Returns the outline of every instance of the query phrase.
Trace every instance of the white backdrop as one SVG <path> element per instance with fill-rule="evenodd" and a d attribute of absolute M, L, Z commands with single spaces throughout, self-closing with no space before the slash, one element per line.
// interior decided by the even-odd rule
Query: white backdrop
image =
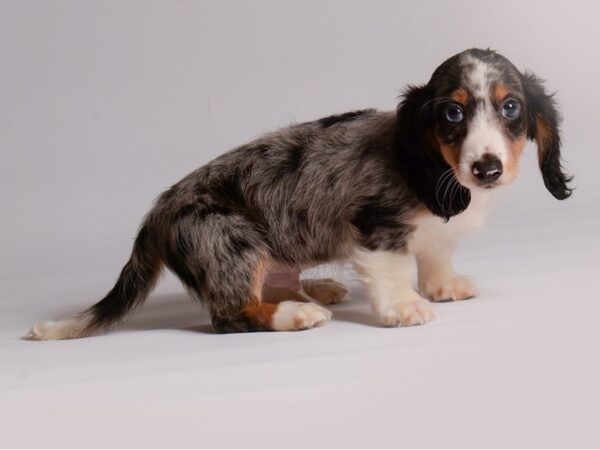
<path fill-rule="evenodd" d="M 530 146 L 518 184 L 500 195 L 497 214 L 516 214 L 529 209 L 566 209 L 598 199 L 600 180 L 596 173 L 600 160 L 596 139 L 600 115 L 600 95 L 597 88 L 600 3 L 592 1 L 520 1 L 496 3 L 476 1 L 247 1 L 1 1 L 0 6 L 0 195 L 2 232 L 0 236 L 0 277 L 9 278 L 116 269 L 126 260 L 136 228 L 155 197 L 178 179 L 215 156 L 262 133 L 293 122 L 364 107 L 394 108 L 397 97 L 406 84 L 426 82 L 434 68 L 450 55 L 472 46 L 497 48 L 520 68 L 529 68 L 547 80 L 548 88 L 557 91 L 564 115 L 565 160 L 579 187 L 569 205 L 558 203 L 545 193 L 535 164 L 535 153 Z"/>
<path fill-rule="evenodd" d="M 176 1 L 0 1 L 0 446 L 279 446 L 446 447 L 529 446 L 598 447 L 600 311 L 597 284 L 600 255 L 600 152 L 597 141 L 600 118 L 598 1 Z M 498 193 L 487 228 L 463 245 L 456 259 L 459 271 L 472 275 L 482 291 L 478 300 L 436 305 L 437 320 L 423 327 L 387 330 L 376 325 L 358 286 L 352 284 L 352 301 L 332 308 L 334 320 L 325 327 L 301 333 L 212 334 L 207 315 L 168 277 L 133 320 L 110 335 L 80 340 L 39 343 L 20 340 L 32 323 L 79 311 L 101 297 L 111 286 L 129 254 L 139 221 L 160 192 L 211 158 L 266 131 L 295 122 L 365 107 L 392 109 L 405 84 L 426 82 L 434 68 L 450 55 L 474 46 L 496 48 L 522 69 L 531 69 L 545 79 L 562 104 L 565 163 L 576 178 L 577 190 L 569 201 L 558 202 L 544 189 L 532 146 L 528 146 L 516 184 Z"/>

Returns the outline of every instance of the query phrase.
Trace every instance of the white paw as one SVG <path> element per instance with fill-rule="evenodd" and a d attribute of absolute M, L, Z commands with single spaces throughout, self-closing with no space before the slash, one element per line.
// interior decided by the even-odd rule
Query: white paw
<path fill-rule="evenodd" d="M 399 301 L 391 305 L 380 314 L 380 320 L 383 325 L 391 327 L 396 326 L 411 326 L 424 324 L 434 319 L 435 315 L 433 308 L 429 301 L 421 298 L 405 301 Z"/>
<path fill-rule="evenodd" d="M 325 305 L 331 305 L 339 303 L 349 297 L 349 291 L 345 285 L 339 282 L 329 278 L 324 279 L 309 279 L 301 280 L 302 287 L 305 293 L 312 298 Z"/>
<path fill-rule="evenodd" d="M 277 309 L 272 318 L 272 325 L 274 330 L 279 331 L 291 331 L 302 330 L 316 327 L 321 325 L 333 317 L 330 311 L 315 303 L 306 303 L 291 301 L 284 301 L 279 303 Z"/>
<path fill-rule="evenodd" d="M 467 278 L 460 276 L 455 277 L 442 280 L 429 280 L 419 283 L 419 288 L 422 294 L 424 295 L 432 301 L 438 302 L 463 300 L 475 297 L 479 294 L 477 287 Z"/>

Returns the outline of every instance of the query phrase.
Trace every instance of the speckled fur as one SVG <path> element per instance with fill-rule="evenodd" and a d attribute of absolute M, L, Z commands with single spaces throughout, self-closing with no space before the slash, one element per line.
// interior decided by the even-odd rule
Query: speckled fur
<path fill-rule="evenodd" d="M 552 97 L 547 95 L 535 77 L 521 74 L 504 58 L 494 52 L 472 49 L 451 58 L 438 68 L 427 85 L 409 88 L 397 112 L 380 112 L 369 109 L 337 115 L 284 128 L 230 151 L 188 175 L 161 195 L 143 222 L 132 253 L 115 286 L 104 299 L 84 312 L 85 323 L 59 322 L 42 324 L 32 330 L 32 339 L 85 336 L 114 324 L 148 295 L 164 265 L 174 272 L 194 296 L 208 305 L 214 327 L 219 332 L 230 332 L 301 328 L 320 324 L 331 315 L 319 307 L 285 302 L 285 307 L 277 313 L 278 305 L 261 302 L 262 282 L 270 271 L 297 271 L 309 266 L 349 258 L 358 248 L 366 262 L 374 254 L 402 254 L 416 227 L 414 217 L 424 211 L 447 221 L 467 208 L 471 199 L 470 190 L 446 175 L 452 170 L 431 140 L 433 134 L 457 147 L 467 131 L 439 123 L 439 111 L 450 91 L 464 81 L 461 75 L 473 60 L 480 60 L 509 72 L 510 85 L 527 99 L 527 120 L 514 132 L 539 141 L 542 172 L 548 188 L 558 198 L 568 197 L 567 180 L 561 171 L 557 117 Z M 425 316 L 402 318 L 405 310 L 387 322 L 423 323 L 434 315 L 427 311 Z M 440 200 L 437 193 L 448 186 L 457 186 L 457 194 Z M 535 122 L 543 121 L 544 136 L 536 135 Z M 378 276 L 369 272 L 368 279 Z"/>

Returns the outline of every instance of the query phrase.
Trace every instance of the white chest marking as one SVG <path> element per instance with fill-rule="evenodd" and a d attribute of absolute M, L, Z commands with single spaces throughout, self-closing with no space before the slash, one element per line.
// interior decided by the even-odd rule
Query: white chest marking
<path fill-rule="evenodd" d="M 453 217 L 445 224 L 441 218 L 430 213 L 426 213 L 418 216 L 410 223 L 417 227 L 415 231 L 408 242 L 407 248 L 409 253 L 416 254 L 441 246 L 455 242 L 460 236 L 469 231 L 479 228 L 483 223 L 486 215 L 489 193 L 485 192 L 471 190 L 471 201 L 469 207 L 461 213 Z"/>

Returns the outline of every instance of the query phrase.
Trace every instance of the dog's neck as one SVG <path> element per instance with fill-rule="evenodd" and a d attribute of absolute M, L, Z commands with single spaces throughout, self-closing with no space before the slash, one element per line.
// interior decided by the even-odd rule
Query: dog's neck
<path fill-rule="evenodd" d="M 416 215 L 411 222 L 416 228 L 408 243 L 408 249 L 410 253 L 418 253 L 426 249 L 434 248 L 438 245 L 443 245 L 454 242 L 467 232 L 473 231 L 482 226 L 487 215 L 489 201 L 491 193 L 478 189 L 472 191 L 471 201 L 467 209 L 453 217 L 446 223 L 441 217 L 435 215 L 428 210 L 425 210 Z"/>

